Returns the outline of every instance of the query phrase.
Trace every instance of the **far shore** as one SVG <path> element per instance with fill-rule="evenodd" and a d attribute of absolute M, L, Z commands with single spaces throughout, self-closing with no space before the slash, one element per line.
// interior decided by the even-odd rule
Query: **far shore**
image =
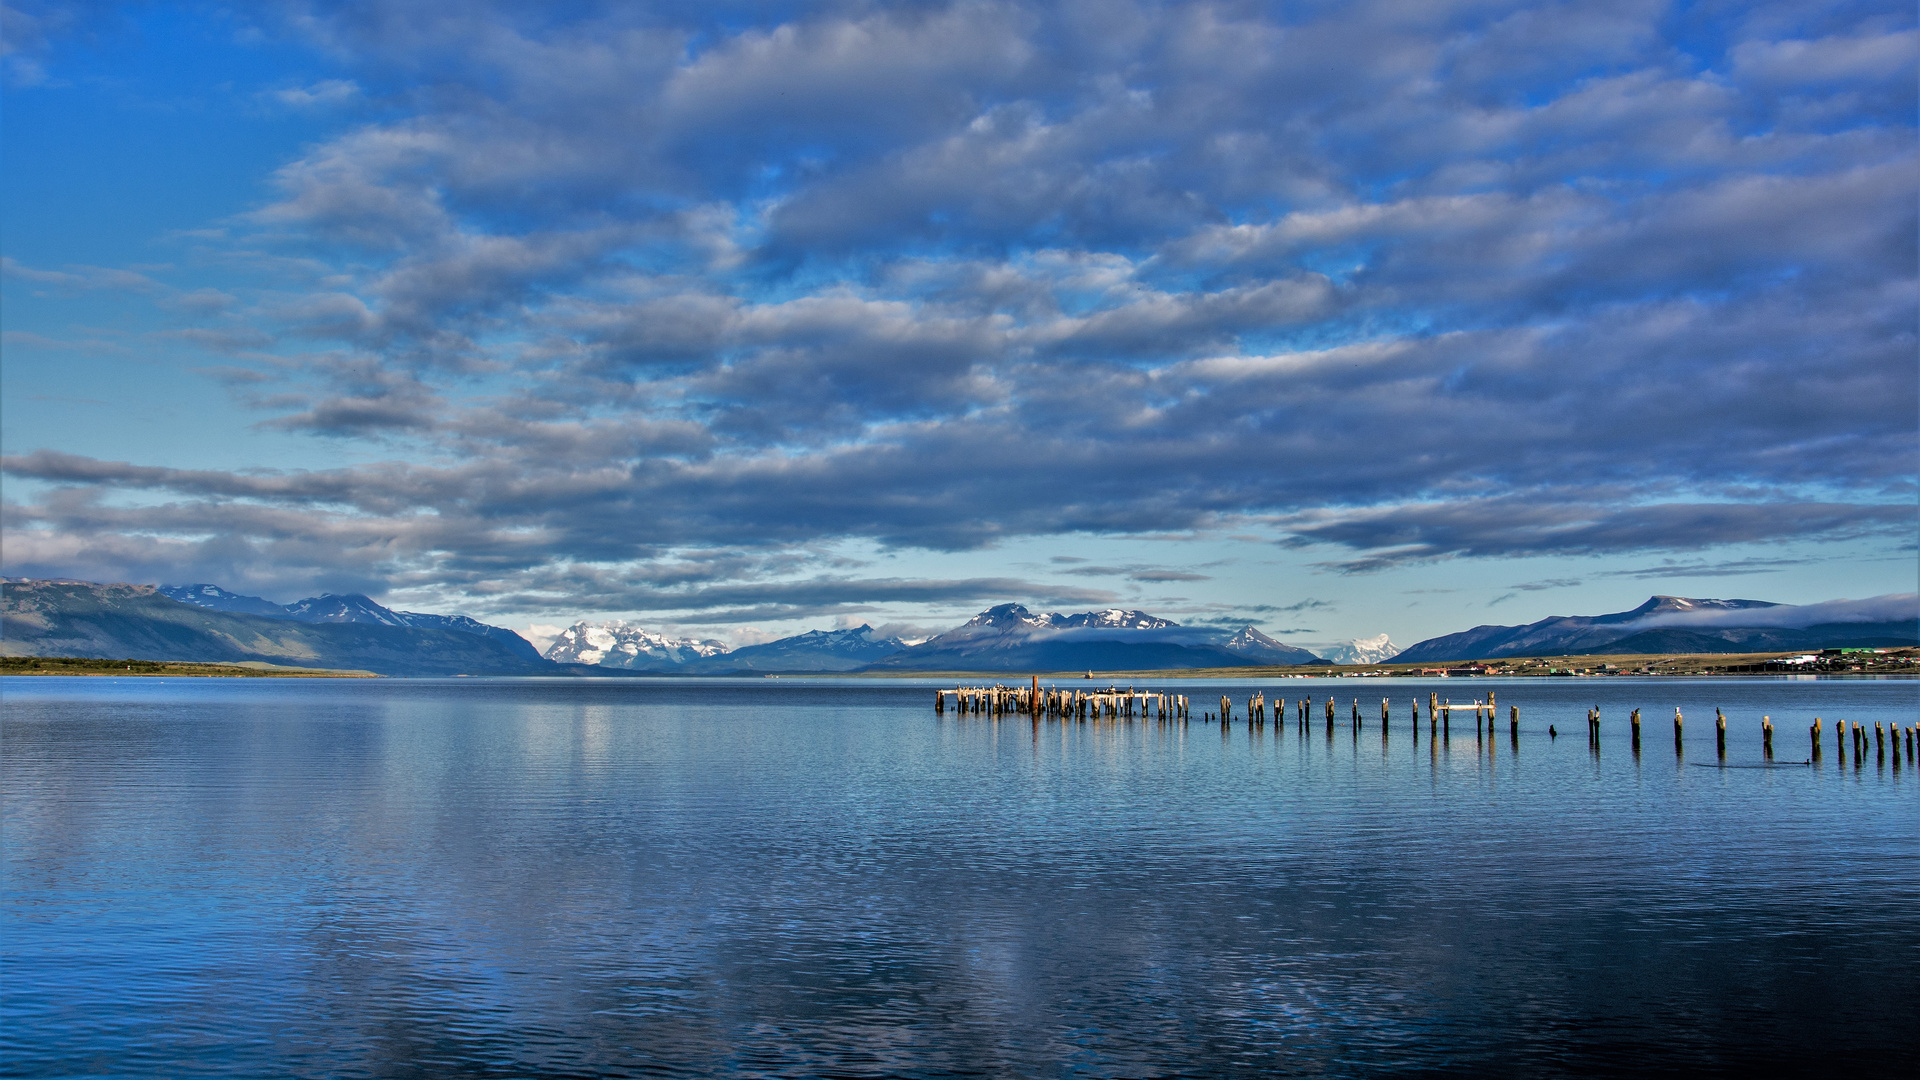
<path fill-rule="evenodd" d="M 59 657 L 0 657 L 0 675 L 45 676 L 190 677 L 223 678 L 380 678 L 377 674 L 368 671 L 290 667 L 258 662 L 214 663 Z"/>
<path fill-rule="evenodd" d="M 1164 679 L 1378 678 L 1704 676 L 1862 675 L 1920 677 L 1920 647 L 1879 650 L 1828 650 L 1805 662 L 1805 652 L 1656 655 L 1634 654 L 1511 658 L 1443 664 L 1399 664 L 1259 666 L 1183 669 L 1065 671 L 935 670 L 752 672 L 698 675 L 610 668 L 603 677 L 610 678 L 924 679 L 951 679 L 1071 682 Z M 0 675 L 253 678 L 384 678 L 370 671 L 289 667 L 261 662 L 204 662 L 16 656 L 0 658 Z M 454 676 L 480 678 L 602 678 L 592 669 L 575 665 L 551 676 L 520 674 Z"/>
<path fill-rule="evenodd" d="M 1826 655 L 1809 664 L 1787 664 L 1789 660 L 1810 655 L 1803 651 L 1738 654 L 1622 654 L 1508 658 L 1440 663 L 1220 667 L 1222 668 L 1091 671 L 1092 681 L 1150 678 L 1241 679 L 1356 677 L 1402 678 L 1493 677 L 1744 676 L 1776 677 L 1793 674 L 1822 675 L 1866 674 L 1920 676 L 1920 649 L 1908 648 Z M 1089 681 L 1088 671 L 1025 672 L 985 671 L 886 671 L 778 674 L 780 678 L 830 677 L 841 678 L 987 678 L 1029 680 L 1035 676 L 1048 681 Z"/>

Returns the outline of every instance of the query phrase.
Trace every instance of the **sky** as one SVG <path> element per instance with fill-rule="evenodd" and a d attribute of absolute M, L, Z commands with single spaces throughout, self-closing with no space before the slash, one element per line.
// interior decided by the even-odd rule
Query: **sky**
<path fill-rule="evenodd" d="M 1920 318 L 1915 6 L 1893 2 L 787 3 L 57 3 L 9 0 L 0 29 L 0 419 L 6 575 L 222 586 L 284 602 L 323 591 L 363 592 L 400 609 L 464 613 L 526 631 L 609 617 L 740 644 L 862 622 L 913 637 L 1006 601 L 1059 612 L 1133 606 L 1189 625 L 1248 625 L 1305 648 L 1387 632 L 1399 645 L 1476 625 L 1629 609 L 1653 593 L 1805 603 L 1913 592 L 1920 574 Z"/>

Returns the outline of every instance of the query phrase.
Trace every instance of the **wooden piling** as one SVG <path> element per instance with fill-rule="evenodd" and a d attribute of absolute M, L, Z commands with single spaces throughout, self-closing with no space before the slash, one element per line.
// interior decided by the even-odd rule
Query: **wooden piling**
<path fill-rule="evenodd" d="M 1641 717 L 1639 709 L 1633 709 L 1630 716 L 1631 732 L 1631 750 L 1637 755 L 1641 749 Z"/>
<path fill-rule="evenodd" d="M 1677 756 L 1683 756 L 1683 746 L 1682 735 L 1683 717 L 1680 709 L 1676 707 L 1674 719 L 1674 742 Z"/>
<path fill-rule="evenodd" d="M 1820 718 L 1816 717 L 1810 728 L 1811 750 L 1811 760 L 1817 762 L 1821 759 L 1822 753 L 1821 730 L 1822 726 Z"/>
<path fill-rule="evenodd" d="M 1519 733 L 1519 718 L 1517 705 L 1515 706 L 1510 706 L 1510 737 L 1516 741 Z"/>
<path fill-rule="evenodd" d="M 1726 755 L 1726 719 L 1720 709 L 1716 708 L 1716 744 L 1717 756 L 1720 760 L 1724 760 Z"/>
<path fill-rule="evenodd" d="M 1769 716 L 1763 715 L 1762 731 L 1763 747 L 1763 756 L 1766 761 L 1772 761 L 1774 756 L 1773 749 L 1773 727 Z"/>

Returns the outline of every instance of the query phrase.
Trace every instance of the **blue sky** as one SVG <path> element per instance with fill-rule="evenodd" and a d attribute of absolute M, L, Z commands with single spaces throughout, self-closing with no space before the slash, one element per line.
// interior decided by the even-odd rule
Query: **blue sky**
<path fill-rule="evenodd" d="M 1480 623 L 1625 609 L 1654 592 L 1806 603 L 1916 589 L 1916 373 L 1916 28 L 1911 3 L 441 4 L 375 0 L 353 4 L 10 4 L 3 32 L 5 573 L 220 585 L 285 601 L 325 589 L 524 627 L 617 616 L 743 642 L 824 625 L 942 628 L 995 601 L 1062 610 L 1134 605 L 1186 623 L 1252 624 L 1304 646 L 1385 632 L 1402 643 Z"/>

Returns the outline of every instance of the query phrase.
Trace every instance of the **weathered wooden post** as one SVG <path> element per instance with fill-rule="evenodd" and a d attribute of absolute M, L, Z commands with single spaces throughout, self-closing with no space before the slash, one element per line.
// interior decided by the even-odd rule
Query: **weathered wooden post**
<path fill-rule="evenodd" d="M 1683 720 L 1681 711 L 1676 706 L 1674 722 L 1674 740 L 1677 757 L 1683 756 L 1682 727 Z"/>
<path fill-rule="evenodd" d="M 1885 756 L 1885 750 L 1882 732 L 1882 723 L 1879 721 L 1875 721 L 1874 728 L 1874 734 L 1877 762 L 1884 762 Z"/>
<path fill-rule="evenodd" d="M 1514 748 L 1517 750 L 1519 728 L 1519 719 L 1517 706 L 1510 706 L 1510 740 Z"/>
<path fill-rule="evenodd" d="M 1763 715 L 1762 731 L 1763 743 L 1763 758 L 1767 761 L 1772 761 L 1774 757 L 1773 746 L 1773 727 L 1769 716 Z"/>
<path fill-rule="evenodd" d="M 1630 714 L 1632 751 L 1637 755 L 1641 749 L 1641 719 L 1640 710 L 1636 708 Z"/>
<path fill-rule="evenodd" d="M 1330 737 L 1333 733 L 1335 724 L 1335 699 L 1330 695 L 1326 702 L 1325 711 L 1326 732 Z"/>
<path fill-rule="evenodd" d="M 1716 746 L 1718 759 L 1724 761 L 1726 754 L 1726 719 L 1720 709 L 1716 708 Z"/>
<path fill-rule="evenodd" d="M 1822 753 L 1821 730 L 1821 720 L 1817 716 L 1810 728 L 1811 750 L 1811 761 L 1818 762 L 1821 758 Z"/>
<path fill-rule="evenodd" d="M 1356 738 L 1361 728 L 1361 713 L 1358 704 L 1358 700 L 1356 697 L 1352 702 L 1351 716 L 1352 730 Z"/>

